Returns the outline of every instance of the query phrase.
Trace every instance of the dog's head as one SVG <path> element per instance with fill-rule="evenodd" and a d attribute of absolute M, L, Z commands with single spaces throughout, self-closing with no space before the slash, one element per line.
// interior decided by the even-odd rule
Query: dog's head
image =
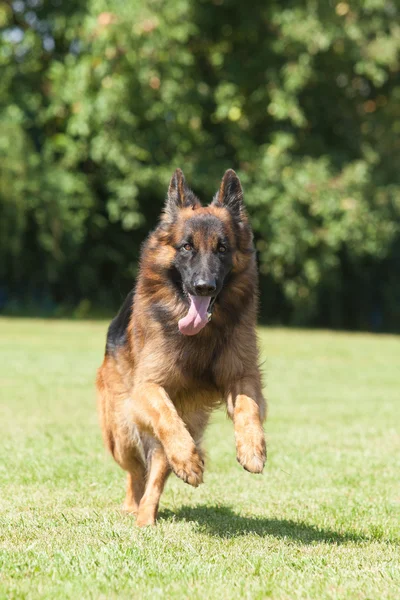
<path fill-rule="evenodd" d="M 186 298 L 189 308 L 186 316 L 179 321 L 179 330 L 186 335 L 196 335 L 207 323 L 210 308 L 232 272 L 238 272 L 244 265 L 245 258 L 253 253 L 252 234 L 243 202 L 243 192 L 239 178 L 233 170 L 226 171 L 217 194 L 208 206 L 203 207 L 198 199 L 187 186 L 182 171 L 178 168 L 173 175 L 169 186 L 168 195 L 161 224 L 161 228 L 165 234 L 168 245 L 174 249 L 170 272 L 171 277 L 177 288 Z"/>

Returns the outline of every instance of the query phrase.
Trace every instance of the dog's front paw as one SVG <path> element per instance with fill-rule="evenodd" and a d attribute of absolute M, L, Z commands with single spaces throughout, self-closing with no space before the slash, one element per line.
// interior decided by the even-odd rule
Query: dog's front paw
<path fill-rule="evenodd" d="M 190 452 L 176 453 L 169 457 L 168 457 L 170 465 L 175 474 L 185 482 L 197 488 L 203 481 L 204 462 L 194 445 L 190 450 Z"/>
<path fill-rule="evenodd" d="M 261 429 L 253 432 L 251 436 L 249 432 L 245 437 L 237 437 L 236 441 L 237 453 L 237 459 L 244 469 L 252 473 L 262 473 L 266 460 L 266 445 L 263 431 Z"/>

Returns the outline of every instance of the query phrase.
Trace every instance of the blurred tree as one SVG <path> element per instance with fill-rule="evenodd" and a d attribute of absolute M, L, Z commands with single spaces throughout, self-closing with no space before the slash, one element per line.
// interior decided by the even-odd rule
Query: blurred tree
<path fill-rule="evenodd" d="M 263 315 L 268 321 L 335 326 L 400 328 L 399 244 L 400 180 L 398 165 L 400 146 L 400 32 L 398 4 L 387 0 L 318 3 L 312 0 L 253 2 L 250 8 L 238 0 L 141 0 L 131 4 L 116 0 L 61 1 L 18 0 L 0 7 L 0 64 L 2 72 L 0 87 L 0 277 L 12 297 L 47 298 L 59 304 L 76 304 L 83 298 L 102 306 L 118 303 L 134 280 L 141 241 L 158 216 L 171 172 L 180 165 L 202 200 L 210 200 L 226 167 L 236 168 L 243 181 L 259 250 Z"/>

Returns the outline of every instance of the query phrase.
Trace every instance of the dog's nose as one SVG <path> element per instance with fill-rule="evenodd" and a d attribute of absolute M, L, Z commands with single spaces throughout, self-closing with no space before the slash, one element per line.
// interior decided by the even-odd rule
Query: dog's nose
<path fill-rule="evenodd" d="M 194 287 L 195 287 L 196 294 L 200 296 L 210 296 L 216 289 L 216 281 L 214 280 L 210 280 L 206 281 L 206 280 L 201 279 L 196 282 Z"/>

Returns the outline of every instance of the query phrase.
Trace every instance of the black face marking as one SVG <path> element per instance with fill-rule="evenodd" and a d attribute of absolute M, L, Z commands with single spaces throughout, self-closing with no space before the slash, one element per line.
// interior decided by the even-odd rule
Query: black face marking
<path fill-rule="evenodd" d="M 173 265 L 168 271 L 167 275 L 169 281 L 178 295 L 184 300 L 185 296 L 182 283 L 182 278 L 180 273 L 178 269 Z"/>
<path fill-rule="evenodd" d="M 177 253 L 174 262 L 174 268 L 179 274 L 183 290 L 187 293 L 193 295 L 198 295 L 197 283 L 203 282 L 215 285 L 215 289 L 209 294 L 213 296 L 218 295 L 222 288 L 226 277 L 232 268 L 232 250 L 229 245 L 229 241 L 223 222 L 213 215 L 197 215 L 186 221 L 182 239 L 176 246 Z M 218 249 L 223 245 L 223 253 Z M 206 291 L 203 295 L 209 295 Z"/>

